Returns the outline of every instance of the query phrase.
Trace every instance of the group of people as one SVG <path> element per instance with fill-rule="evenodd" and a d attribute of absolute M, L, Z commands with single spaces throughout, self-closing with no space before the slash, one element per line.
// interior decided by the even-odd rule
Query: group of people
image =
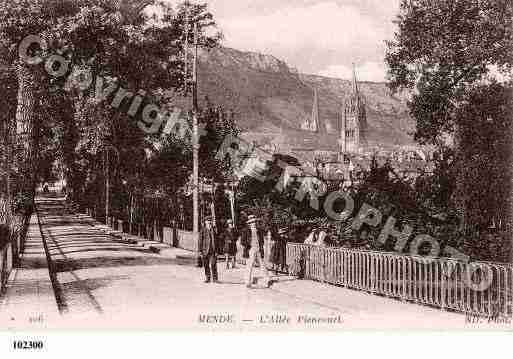
<path fill-rule="evenodd" d="M 306 244 L 318 246 L 325 246 L 327 245 L 326 240 L 328 235 L 326 231 L 322 228 L 314 228 L 306 239 L 305 238 L 304 244 Z"/>
<path fill-rule="evenodd" d="M 245 283 L 249 289 L 253 283 L 253 272 L 255 267 L 258 266 L 262 272 L 266 286 L 269 286 L 271 282 L 268 269 L 268 263 L 266 263 L 264 253 L 264 242 L 265 232 L 259 223 L 258 218 L 250 214 L 240 234 L 232 220 L 228 220 L 226 228 L 218 235 L 213 225 L 212 217 L 205 217 L 204 224 L 200 238 L 200 249 L 202 256 L 205 273 L 205 282 L 218 282 L 217 255 L 223 251 L 226 256 L 226 268 L 236 268 L 237 242 L 239 238 L 243 249 L 243 256 L 246 260 L 246 268 Z M 285 260 L 286 240 L 286 229 L 280 229 L 271 252 L 271 262 L 277 263 L 283 267 Z"/>

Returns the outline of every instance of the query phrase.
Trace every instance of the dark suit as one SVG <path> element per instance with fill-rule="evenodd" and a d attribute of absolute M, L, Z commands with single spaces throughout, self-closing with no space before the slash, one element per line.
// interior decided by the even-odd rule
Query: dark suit
<path fill-rule="evenodd" d="M 218 280 L 217 263 L 217 239 L 215 234 L 213 228 L 209 229 L 203 228 L 201 232 L 200 241 L 200 250 L 202 255 L 205 272 L 206 279 L 210 281 L 212 275 L 214 281 Z"/>
<path fill-rule="evenodd" d="M 234 228 L 226 228 L 226 229 L 223 234 L 224 244 L 224 253 L 231 256 L 235 256 L 237 251 L 237 247 L 236 243 L 238 238 L 238 234 Z"/>
<path fill-rule="evenodd" d="M 262 259 L 264 258 L 264 248 L 265 232 L 262 228 L 258 228 L 257 231 L 259 247 L 260 254 Z"/>
<path fill-rule="evenodd" d="M 243 258 L 249 258 L 249 250 L 251 246 L 251 233 L 249 227 L 246 226 L 242 231 L 241 239 L 241 243 L 244 249 L 243 256 Z"/>

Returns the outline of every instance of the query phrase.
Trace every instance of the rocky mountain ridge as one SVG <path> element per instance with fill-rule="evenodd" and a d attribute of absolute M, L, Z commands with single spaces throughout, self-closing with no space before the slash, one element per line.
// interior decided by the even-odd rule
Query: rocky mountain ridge
<path fill-rule="evenodd" d="M 328 131 L 325 142 L 330 147 L 336 148 L 339 128 L 339 122 L 342 117 L 344 98 L 350 93 L 351 81 L 300 73 L 273 56 L 221 47 L 208 52 L 204 51 L 200 53 L 198 94 L 201 101 L 207 98 L 212 102 L 234 111 L 238 124 L 244 130 L 244 136 L 261 143 L 270 143 L 294 146 L 300 146 L 304 139 L 316 135 L 300 129 L 303 122 L 311 116 L 315 89 L 318 93 L 320 119 L 325 125 Z M 414 145 L 412 134 L 416 125 L 407 112 L 407 96 L 392 95 L 384 83 L 360 82 L 359 87 L 366 103 L 368 130 L 366 134 L 367 146 L 389 147 Z"/>

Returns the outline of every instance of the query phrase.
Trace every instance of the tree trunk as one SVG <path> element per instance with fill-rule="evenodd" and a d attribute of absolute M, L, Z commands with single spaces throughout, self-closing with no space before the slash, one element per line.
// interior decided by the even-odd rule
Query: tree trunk
<path fill-rule="evenodd" d="M 134 199 L 130 191 L 129 193 L 130 202 L 129 209 L 129 233 L 132 234 L 133 217 L 134 209 Z"/>
<path fill-rule="evenodd" d="M 18 102 L 16 114 L 16 131 L 17 143 L 21 151 L 17 159 L 18 165 L 24 180 L 21 188 L 24 195 L 31 199 L 34 197 L 36 184 L 36 176 L 38 145 L 38 130 L 39 126 L 38 121 L 37 107 L 39 102 L 37 98 L 38 86 L 38 80 L 35 71 L 25 64 L 18 63 L 16 70 L 18 81 L 18 94 L 17 98 Z"/>
<path fill-rule="evenodd" d="M 465 162 L 466 158 L 463 146 L 463 135 L 462 130 L 458 124 L 455 124 L 454 137 L 454 146 L 457 166 L 459 166 L 461 170 L 457 172 L 455 190 L 454 204 L 455 203 L 459 219 L 459 230 L 466 233 L 468 229 L 467 202 L 466 173 L 464 170 Z"/>
<path fill-rule="evenodd" d="M 5 177 L 5 193 L 0 193 L 1 198 L 0 199 L 1 210 L 0 217 L 0 225 L 4 223 L 11 232 L 12 215 L 13 217 L 12 208 L 13 198 L 12 191 L 13 167 L 13 124 L 14 116 L 10 117 L 15 113 L 7 113 L 2 126 L 2 131 L 1 135 L 5 140 L 3 147 L 3 151 L 5 152 L 3 167 L 2 171 Z"/>
<path fill-rule="evenodd" d="M 8 114 L 2 127 L 2 138 L 5 138 L 4 148 L 5 154 L 3 164 L 3 170 L 2 171 L 5 177 L 5 192 L 0 192 L 0 247 L 11 240 L 14 231 L 13 226 L 13 220 L 12 205 L 13 201 L 11 181 L 12 177 L 12 126 L 11 119 Z"/>
<path fill-rule="evenodd" d="M 70 194 L 69 198 L 76 203 L 80 203 L 81 195 L 81 181 L 79 181 L 80 175 L 78 172 L 76 161 L 76 155 L 75 151 L 78 143 L 78 133 L 77 124 L 79 120 L 78 118 L 82 113 L 82 99 L 80 99 L 74 103 L 70 103 L 70 108 L 76 108 L 72 116 L 65 115 L 65 122 L 63 125 L 64 132 L 63 145 L 63 159 L 66 169 L 65 173 L 67 190 L 68 190 Z"/>

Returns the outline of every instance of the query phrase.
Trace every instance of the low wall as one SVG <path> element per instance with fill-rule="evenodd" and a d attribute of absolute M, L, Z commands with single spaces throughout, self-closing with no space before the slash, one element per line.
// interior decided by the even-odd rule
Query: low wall
<path fill-rule="evenodd" d="M 6 243 L 0 251 L 0 293 L 3 293 L 8 279 L 13 267 L 13 260 L 12 243 Z"/>
<path fill-rule="evenodd" d="M 14 268 L 19 266 L 20 256 L 24 251 L 25 245 L 25 238 L 27 235 L 30 226 L 34 226 L 35 230 L 39 231 L 39 226 L 36 215 L 32 214 L 28 220 L 22 224 L 22 228 L 14 240 L 6 238 L 9 234 L 4 229 L 0 235 L 4 238 L 0 238 L 0 294 L 4 292 L 10 273 Z"/>
<path fill-rule="evenodd" d="M 181 230 L 177 230 L 176 232 L 177 236 L 176 241 L 177 247 L 183 249 L 195 252 L 199 252 L 199 243 L 198 245 L 199 239 L 197 234 L 196 236 L 193 232 Z"/>
<path fill-rule="evenodd" d="M 176 229 L 169 227 L 163 227 L 163 237 L 162 242 L 171 246 L 194 252 L 199 252 L 199 236 L 194 234 L 192 231 L 188 231 Z"/>
<path fill-rule="evenodd" d="M 172 228 L 168 227 L 164 227 L 163 230 L 163 243 L 167 244 L 171 246 L 174 246 L 174 232 Z"/>
<path fill-rule="evenodd" d="M 199 240 L 197 235 L 190 231 L 180 230 L 174 229 L 170 227 L 163 227 L 162 238 L 155 223 L 152 228 L 148 228 L 150 231 L 150 235 L 153 234 L 153 240 L 163 243 L 170 245 L 168 246 L 176 247 L 194 252 L 198 252 L 199 248 L 198 240 Z M 125 232 L 128 232 L 129 225 L 120 220 L 113 218 L 110 220 L 111 228 Z M 132 223 L 132 234 L 140 236 L 147 237 L 146 230 L 145 232 L 146 227 L 142 224 L 138 223 Z"/>

